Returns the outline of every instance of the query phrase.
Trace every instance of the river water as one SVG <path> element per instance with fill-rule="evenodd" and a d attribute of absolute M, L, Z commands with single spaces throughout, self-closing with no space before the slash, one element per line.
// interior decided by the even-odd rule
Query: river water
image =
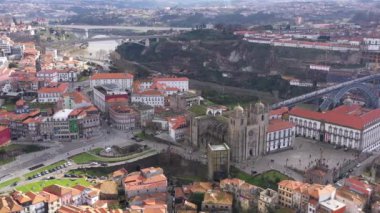
<path fill-rule="evenodd" d="M 98 51 L 106 51 L 108 54 L 110 51 L 114 51 L 119 44 L 118 43 L 116 40 L 107 40 L 103 41 L 97 41 L 89 42 L 89 45 L 86 50 L 88 51 L 86 52 L 93 54 L 91 55 L 95 55 Z M 94 38 L 106 38 L 110 36 L 101 35 L 98 35 L 93 37 Z"/>

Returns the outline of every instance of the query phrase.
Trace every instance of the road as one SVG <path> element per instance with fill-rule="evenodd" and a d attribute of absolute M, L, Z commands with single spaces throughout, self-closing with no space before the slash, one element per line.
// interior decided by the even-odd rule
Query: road
<path fill-rule="evenodd" d="M 16 177 L 20 177 L 30 172 L 29 168 L 40 164 L 49 165 L 59 161 L 67 159 L 72 156 L 96 148 L 103 148 L 114 145 L 121 146 L 125 146 L 137 143 L 131 139 L 133 132 L 125 132 L 112 129 L 106 126 L 103 126 L 100 136 L 90 139 L 68 142 L 49 142 L 50 148 L 34 153 L 18 156 L 16 160 L 10 163 L 5 165 L 0 168 L 0 174 L 10 174 L 0 180 L 2 182 Z M 187 159 L 197 160 L 205 163 L 204 156 L 200 153 L 191 151 L 191 148 L 187 147 L 176 147 L 170 146 L 171 151 L 180 155 Z M 154 141 L 146 140 L 138 144 L 142 145 L 146 145 L 152 149 L 158 151 L 158 152 L 169 149 L 169 144 L 159 143 Z M 110 134 L 106 134 L 108 129 L 110 130 Z"/>

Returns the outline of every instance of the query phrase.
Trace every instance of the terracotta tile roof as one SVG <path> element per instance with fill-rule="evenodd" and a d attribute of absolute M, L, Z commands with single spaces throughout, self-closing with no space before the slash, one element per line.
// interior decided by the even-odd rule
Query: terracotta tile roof
<path fill-rule="evenodd" d="M 59 200 L 58 196 L 55 195 L 44 191 L 41 191 L 39 194 L 44 197 L 45 201 L 45 202 L 52 203 L 50 202 L 55 202 Z"/>
<path fill-rule="evenodd" d="M 90 101 L 83 93 L 76 91 L 74 92 L 66 93 L 62 96 L 67 97 L 68 97 L 72 99 L 75 103 L 79 104 L 85 102 L 91 103 L 90 102 Z"/>
<path fill-rule="evenodd" d="M 116 182 L 114 181 L 108 180 L 110 181 L 105 181 L 102 183 L 101 184 L 100 189 L 101 193 L 106 194 L 112 195 L 116 194 L 117 196 L 118 192 L 118 187 Z"/>
<path fill-rule="evenodd" d="M 45 191 L 53 194 L 59 197 L 63 197 L 62 196 L 67 194 L 71 194 L 71 189 L 66 187 L 55 184 L 44 188 L 43 187 L 43 191 Z"/>
<path fill-rule="evenodd" d="M 39 194 L 37 194 L 33 192 L 30 191 L 25 194 L 25 195 L 29 197 L 32 201 L 32 205 L 33 204 L 41 203 L 45 201 L 45 197 Z"/>
<path fill-rule="evenodd" d="M 283 114 L 288 112 L 289 110 L 289 108 L 287 107 L 281 107 L 281 108 L 273 110 L 270 111 L 270 116 L 279 115 L 283 115 Z"/>
<path fill-rule="evenodd" d="M 21 206 L 13 199 L 9 196 L 2 196 L 4 197 L 0 197 L 0 212 L 2 213 L 19 212 L 23 211 L 24 208 Z"/>
<path fill-rule="evenodd" d="M 20 99 L 16 102 L 16 106 L 21 106 L 25 105 L 26 102 L 24 101 L 26 100 Z"/>
<path fill-rule="evenodd" d="M 146 168 L 144 171 L 144 169 L 139 172 L 134 172 L 129 174 L 125 177 L 123 181 L 125 190 L 142 190 L 146 189 L 159 187 L 163 186 L 167 186 L 167 180 L 166 176 L 162 174 L 161 168 Z M 148 176 L 144 176 L 144 174 L 148 174 Z"/>
<path fill-rule="evenodd" d="M 81 191 L 75 188 L 70 188 L 72 193 L 72 196 L 76 196 L 81 194 Z"/>
<path fill-rule="evenodd" d="M 194 183 L 189 186 L 188 185 L 189 190 L 193 193 L 203 193 L 207 192 L 207 191 L 212 189 L 212 183 L 210 182 L 194 182 Z"/>
<path fill-rule="evenodd" d="M 68 84 L 66 83 L 63 83 L 59 84 L 56 88 L 55 86 L 51 87 L 43 87 L 38 90 L 38 93 L 60 93 L 62 94 L 66 92 L 68 88 Z"/>
<path fill-rule="evenodd" d="M 13 193 L 12 194 L 13 199 L 14 199 L 21 204 L 24 204 L 28 202 L 30 202 L 33 200 L 30 197 L 18 191 L 16 191 Z"/>
<path fill-rule="evenodd" d="M 112 177 L 116 178 L 115 177 L 123 176 L 129 173 L 128 172 L 125 168 L 124 168 L 120 168 L 122 169 L 117 170 L 112 173 Z"/>
<path fill-rule="evenodd" d="M 205 193 L 203 202 L 201 203 L 212 205 L 212 204 L 223 205 L 232 206 L 233 200 L 233 195 L 226 192 L 214 190 L 210 190 Z"/>
<path fill-rule="evenodd" d="M 372 192 L 372 186 L 358 179 L 358 178 L 353 177 L 351 178 L 346 178 L 344 182 L 345 183 L 344 185 L 350 188 L 350 190 L 354 191 L 363 195 L 369 196 Z"/>
<path fill-rule="evenodd" d="M 242 185 L 245 181 L 242 180 L 237 178 L 226 178 L 228 179 L 224 179 L 220 181 L 220 185 L 221 187 L 228 184 L 228 185 L 232 185 L 236 187 L 238 187 Z"/>
<path fill-rule="evenodd" d="M 84 186 L 83 186 L 79 184 L 73 187 L 72 188 L 76 189 L 82 192 L 83 191 L 88 188 Z"/>
<path fill-rule="evenodd" d="M 358 206 L 364 207 L 366 204 L 367 199 L 363 196 L 349 190 L 344 188 L 342 188 L 337 190 L 336 193 L 336 199 L 340 200 L 344 199 L 354 203 Z"/>
<path fill-rule="evenodd" d="M 135 111 L 135 110 L 127 106 L 113 106 L 109 109 L 113 109 L 111 110 L 118 113 L 134 113 Z"/>
<path fill-rule="evenodd" d="M 304 183 L 299 181 L 288 180 L 284 180 L 280 182 L 279 181 L 278 186 L 281 187 L 291 190 L 295 190 L 299 189 L 303 184 L 304 186 Z"/>
<path fill-rule="evenodd" d="M 294 124 L 290 122 L 277 119 L 274 119 L 269 121 L 268 130 L 269 133 L 287 129 L 293 128 L 295 126 Z"/>
<path fill-rule="evenodd" d="M 296 107 L 291 110 L 289 114 L 294 116 L 306 118 L 318 121 L 323 121 L 334 124 L 360 130 L 364 129 L 367 125 L 371 125 L 371 123 L 380 119 L 380 109 L 376 109 L 368 111 L 369 110 L 356 106 L 346 106 L 344 105 L 332 110 L 324 113 L 320 112 L 316 112 Z"/>
<path fill-rule="evenodd" d="M 110 98 L 105 101 L 108 103 L 117 103 L 122 102 L 120 103 L 127 102 L 128 102 L 128 98 L 124 97 L 112 97 L 114 98 Z"/>
<path fill-rule="evenodd" d="M 171 128 L 175 130 L 181 128 L 186 127 L 186 117 L 182 115 L 181 116 L 171 117 L 168 118 L 168 122 L 169 122 Z"/>
<path fill-rule="evenodd" d="M 73 206 L 63 206 L 58 209 L 58 213 L 83 213 L 83 210 L 81 208 Z"/>
<path fill-rule="evenodd" d="M 91 190 L 88 194 L 88 196 L 92 198 L 95 197 L 99 196 L 100 192 L 100 190 L 95 188 L 91 188 L 90 190 Z"/>
<path fill-rule="evenodd" d="M 108 79 L 133 79 L 134 76 L 132 74 L 126 73 L 96 73 L 90 77 L 91 80 Z"/>

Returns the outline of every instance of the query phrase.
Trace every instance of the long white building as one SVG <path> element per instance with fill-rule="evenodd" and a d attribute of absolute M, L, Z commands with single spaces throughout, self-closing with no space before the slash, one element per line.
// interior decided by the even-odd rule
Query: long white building
<path fill-rule="evenodd" d="M 153 79 L 154 82 L 160 84 L 166 85 L 167 87 L 176 88 L 180 90 L 181 92 L 188 91 L 189 89 L 189 79 L 185 77 L 158 77 Z"/>
<path fill-rule="evenodd" d="M 143 103 L 149 105 L 153 107 L 163 107 L 165 104 L 165 99 L 164 95 L 160 92 L 155 90 L 146 90 L 146 91 L 135 93 L 132 94 L 131 101 L 133 103 Z"/>
<path fill-rule="evenodd" d="M 330 111 L 324 112 L 317 112 L 299 108 L 293 108 L 289 113 L 289 121 L 293 122 L 296 126 L 296 135 L 314 139 L 323 142 L 329 143 L 353 149 L 368 152 L 380 147 L 380 109 L 375 109 L 373 110 L 364 108 L 359 105 L 352 104 L 350 105 L 342 105 Z"/>
<path fill-rule="evenodd" d="M 97 73 L 90 77 L 90 87 L 93 88 L 96 86 L 101 86 L 107 84 L 116 84 L 121 89 L 125 89 L 129 90 L 132 88 L 133 82 L 133 75 L 128 73 Z"/>

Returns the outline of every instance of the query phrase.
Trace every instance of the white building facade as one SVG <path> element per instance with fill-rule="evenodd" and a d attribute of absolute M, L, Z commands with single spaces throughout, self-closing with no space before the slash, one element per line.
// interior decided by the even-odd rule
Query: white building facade
<path fill-rule="evenodd" d="M 163 77 L 161 78 L 154 78 L 154 82 L 161 84 L 163 84 L 167 86 L 167 87 L 176 88 L 180 91 L 184 92 L 189 90 L 189 79 L 185 77 Z"/>
<path fill-rule="evenodd" d="M 143 103 L 153 107 L 163 107 L 165 104 L 165 98 L 163 94 L 158 91 L 152 90 L 148 90 L 143 92 L 137 93 L 133 93 L 131 98 L 131 102 L 134 103 Z"/>
<path fill-rule="evenodd" d="M 114 84 L 118 85 L 119 88 L 125 90 L 131 90 L 133 83 L 133 75 L 126 73 L 97 73 L 90 77 L 90 87 L 93 88 L 96 86 L 101 86 L 105 84 Z"/>
<path fill-rule="evenodd" d="M 305 137 L 321 141 L 348 148 L 366 152 L 372 151 L 380 147 L 380 109 L 370 110 L 362 108 L 360 105 L 356 105 L 348 106 L 344 105 L 324 113 L 316 112 L 298 108 L 292 109 L 289 114 L 289 121 L 293 123 L 296 127 L 295 129 L 296 135 Z"/>
<path fill-rule="evenodd" d="M 267 135 L 266 140 L 266 153 L 276 152 L 281 150 L 285 150 L 291 148 L 293 145 L 295 137 L 295 126 L 293 123 L 276 119 L 274 119 L 269 122 Z"/>

